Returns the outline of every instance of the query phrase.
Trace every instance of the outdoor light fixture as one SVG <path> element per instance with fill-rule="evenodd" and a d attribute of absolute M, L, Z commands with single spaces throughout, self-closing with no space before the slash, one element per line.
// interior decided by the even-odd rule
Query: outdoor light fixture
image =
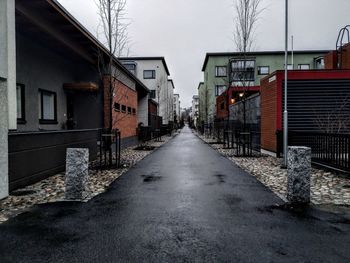
<path fill-rule="evenodd" d="M 235 99 L 233 98 L 231 98 L 231 104 L 234 104 L 235 103 Z"/>
<path fill-rule="evenodd" d="M 242 93 L 239 93 L 239 97 L 241 97 L 241 99 L 244 95 L 243 91 Z"/>

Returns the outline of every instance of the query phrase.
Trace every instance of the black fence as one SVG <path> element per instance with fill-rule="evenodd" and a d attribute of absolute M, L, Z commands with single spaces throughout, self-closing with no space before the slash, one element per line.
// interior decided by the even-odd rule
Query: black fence
<path fill-rule="evenodd" d="M 109 129 L 101 129 L 99 132 L 99 153 L 98 164 L 100 169 L 102 169 L 119 168 L 121 163 L 121 134 L 119 130 L 114 130 L 110 131 Z"/>
<path fill-rule="evenodd" d="M 260 142 L 261 134 L 257 125 L 246 124 L 246 129 L 240 122 L 234 121 L 229 121 L 215 121 L 213 125 L 205 125 L 203 130 L 207 138 L 211 137 L 216 139 L 219 144 L 223 144 L 225 149 L 235 149 L 235 156 L 256 156 L 260 154 L 261 146 Z"/>
<path fill-rule="evenodd" d="M 296 131 L 289 131 L 289 146 L 305 146 L 311 148 L 312 156 L 312 161 L 315 163 L 346 171 L 350 172 L 350 161 L 349 157 L 350 153 L 350 134 L 334 134 L 314 132 Z"/>

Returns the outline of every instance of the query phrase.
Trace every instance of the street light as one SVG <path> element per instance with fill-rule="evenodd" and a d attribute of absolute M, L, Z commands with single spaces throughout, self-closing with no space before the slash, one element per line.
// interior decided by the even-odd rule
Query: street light
<path fill-rule="evenodd" d="M 284 156 L 284 160 L 283 164 L 284 168 L 288 168 L 287 167 L 288 139 L 288 119 L 287 102 L 287 98 L 288 82 L 287 84 L 288 78 L 288 66 L 287 68 L 288 62 L 288 0 L 285 0 L 285 68 L 284 89 L 284 118 L 283 137 L 284 141 L 283 142 Z"/>

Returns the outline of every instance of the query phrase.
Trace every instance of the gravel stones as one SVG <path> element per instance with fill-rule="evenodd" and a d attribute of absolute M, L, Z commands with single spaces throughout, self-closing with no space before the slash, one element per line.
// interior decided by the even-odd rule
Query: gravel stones
<path fill-rule="evenodd" d="M 221 154 L 252 175 L 269 188 L 277 195 L 284 200 L 287 201 L 287 169 L 281 169 L 282 160 L 271 156 L 261 155 L 258 157 L 233 157 L 234 151 L 233 149 L 224 149 L 222 144 L 210 144 L 211 147 L 215 149 Z M 311 203 L 318 205 L 335 205 L 350 206 L 350 188 L 345 187 L 343 186 L 350 185 L 350 178 L 344 177 L 335 173 L 319 169 L 311 168 L 311 175 L 310 185 L 311 189 Z M 208 139 L 201 135 L 197 134 L 197 136 L 207 143 L 217 141 L 211 138 Z"/>
<path fill-rule="evenodd" d="M 24 212 L 31 207 L 37 204 L 56 202 L 65 200 L 65 173 L 61 173 L 50 177 L 30 186 L 20 189 L 20 191 L 27 191 L 26 195 L 17 196 L 11 195 L 0 201 L 0 223 L 7 221 L 10 218 Z M 91 169 L 91 162 L 90 164 L 89 175 L 86 184 L 86 194 L 82 201 L 86 202 L 99 194 L 105 192 L 112 182 L 130 169 L 134 165 L 153 152 L 154 151 L 140 151 L 134 150 L 135 146 L 121 150 L 121 159 L 122 167 L 118 169 L 103 170 Z M 157 149 L 177 135 L 179 133 L 174 133 L 173 136 L 163 136 L 161 142 L 150 141 L 143 145 L 154 147 Z"/>

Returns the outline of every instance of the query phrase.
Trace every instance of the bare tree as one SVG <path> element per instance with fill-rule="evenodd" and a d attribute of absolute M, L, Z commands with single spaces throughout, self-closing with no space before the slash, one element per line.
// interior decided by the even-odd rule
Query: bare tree
<path fill-rule="evenodd" d="M 129 45 L 128 28 L 129 24 L 126 10 L 127 0 L 96 0 L 96 4 L 98 8 L 98 13 L 100 21 L 97 34 L 100 39 L 108 48 L 108 56 L 100 50 L 98 50 L 98 67 L 101 79 L 103 84 L 110 88 L 104 90 L 105 103 L 108 99 L 109 108 L 108 125 L 108 129 L 112 130 L 117 124 L 121 120 L 128 117 L 128 114 L 121 115 L 121 114 L 113 116 L 114 107 L 114 103 L 120 104 L 119 102 L 128 97 L 127 90 L 128 89 L 122 88 L 122 84 L 121 79 L 123 75 L 117 67 L 115 63 L 115 57 L 128 56 L 129 52 Z"/>
<path fill-rule="evenodd" d="M 246 128 L 246 118 L 245 101 L 248 89 L 251 84 L 251 74 L 254 74 L 255 71 L 250 71 L 252 65 L 247 59 L 247 52 L 251 51 L 254 41 L 255 28 L 261 14 L 264 9 L 260 7 L 262 0 L 234 0 L 234 6 L 236 13 L 236 17 L 234 21 L 234 39 L 237 52 L 240 54 L 238 61 L 230 61 L 230 67 L 233 68 L 233 63 L 238 72 L 232 72 L 232 77 L 238 81 L 237 85 L 242 86 L 243 88 L 243 93 L 242 100 L 244 107 L 244 122 L 243 127 Z"/>
<path fill-rule="evenodd" d="M 104 113 L 104 125 L 109 131 L 110 134 L 114 128 L 117 128 L 117 123 L 121 121 L 122 119 L 130 117 L 128 109 L 119 108 L 120 111 L 125 110 L 125 114 L 114 113 L 114 103 L 120 107 L 120 102 L 128 98 L 128 89 L 123 86 L 122 79 L 124 76 L 119 69 L 115 58 L 125 55 L 129 52 L 128 21 L 126 17 L 126 8 L 127 0 L 95 0 L 98 8 L 98 13 L 100 21 L 97 34 L 98 37 L 107 48 L 108 52 L 97 48 L 98 58 L 97 64 L 103 88 L 103 104 L 108 110 L 108 117 L 105 115 L 106 113 L 103 108 Z M 112 138 L 106 140 L 109 156 L 109 164 L 112 165 Z"/>
<path fill-rule="evenodd" d="M 349 131 L 350 127 L 350 120 L 349 116 L 350 108 L 350 99 L 348 95 L 340 100 L 334 100 L 333 106 L 329 107 L 325 110 L 323 109 L 320 113 L 320 109 L 314 109 L 314 117 L 313 119 L 319 130 L 326 133 L 343 133 Z M 331 98 L 331 94 L 329 97 Z"/>

